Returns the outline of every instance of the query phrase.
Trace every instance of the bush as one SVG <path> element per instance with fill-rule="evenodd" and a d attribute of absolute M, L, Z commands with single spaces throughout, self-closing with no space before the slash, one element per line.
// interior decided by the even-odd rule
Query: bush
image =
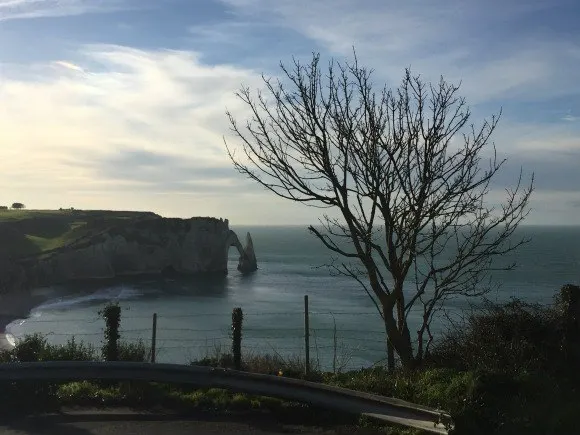
<path fill-rule="evenodd" d="M 390 372 L 381 367 L 342 374 L 325 374 L 325 383 L 338 386 L 396 398 L 443 410 L 450 413 L 455 424 L 454 434 L 527 434 L 576 433 L 575 423 L 576 419 L 573 409 L 580 410 L 580 397 L 567 385 L 561 385 L 555 377 L 536 374 L 524 374 L 514 375 L 503 373 L 493 373 L 482 371 L 462 371 L 448 368 L 422 369 L 414 372 L 402 371 Z"/>
<path fill-rule="evenodd" d="M 61 346 L 47 344 L 42 355 L 42 360 L 47 361 L 96 361 L 98 357 L 96 349 L 90 344 L 86 344 L 82 342 L 77 342 L 74 337 L 68 340 L 66 344 Z"/>
<path fill-rule="evenodd" d="M 119 342 L 118 351 L 119 361 L 138 362 L 146 362 L 150 360 L 150 352 L 147 348 L 142 340 L 137 340 L 139 341 L 133 343 L 123 342 Z"/>
<path fill-rule="evenodd" d="M 26 410 L 31 411 L 42 409 L 50 409 L 54 406 L 54 402 L 56 391 L 56 385 L 47 383 L 40 383 L 37 381 L 21 381 L 19 382 L 5 382 L 0 384 L 0 412 L 12 413 L 15 412 L 25 412 L 21 409 L 23 404 L 26 404 Z M 42 361 L 47 352 L 48 345 L 45 338 L 40 334 L 27 335 L 23 340 L 20 340 L 12 350 L 3 352 L 2 362 L 33 362 Z"/>
<path fill-rule="evenodd" d="M 546 370 L 552 371 L 561 369 L 562 355 L 563 320 L 556 310 L 534 304 L 529 304 L 519 300 L 502 305 L 486 303 L 483 309 L 468 316 L 465 322 L 452 327 L 445 337 L 440 340 L 426 360 L 426 364 L 441 367 L 449 367 L 461 370 L 481 370 L 500 373 L 518 374 L 524 372 L 540 372 Z"/>
<path fill-rule="evenodd" d="M 191 362 L 190 365 L 199 366 L 219 368 L 223 368 L 234 369 L 234 364 L 233 355 L 229 353 L 225 353 L 215 356 L 205 356 L 204 358 L 197 360 Z"/>
<path fill-rule="evenodd" d="M 36 333 L 24 337 L 23 339 L 18 341 L 13 349 L 0 353 L 0 362 L 27 362 L 50 361 L 95 361 L 99 360 L 98 352 L 93 345 L 76 341 L 74 337 L 68 340 L 65 345 L 53 345 L 48 343 L 45 337 L 42 334 Z M 143 341 L 140 340 L 134 343 L 118 342 L 119 361 L 142 362 L 150 361 L 150 352 Z"/>
<path fill-rule="evenodd" d="M 19 340 L 11 352 L 13 361 L 18 362 L 34 362 L 41 361 L 48 345 L 46 339 L 43 335 L 38 333 L 30 335 L 26 335 L 23 340 Z"/>
<path fill-rule="evenodd" d="M 119 397 L 118 388 L 111 388 L 109 389 L 101 388 L 95 383 L 84 381 L 79 382 L 74 382 L 65 384 L 60 386 L 57 392 L 57 396 L 60 402 L 65 405 L 73 405 L 77 406 L 90 405 L 97 403 L 107 404 L 111 402 L 114 397 Z"/>
<path fill-rule="evenodd" d="M 50 361 L 92 361 L 97 360 L 97 353 L 95 349 L 92 345 L 76 341 L 74 337 L 68 340 L 65 345 L 53 345 L 48 343 L 45 337 L 41 334 L 37 333 L 28 335 L 17 342 L 14 348 L 8 351 L 4 351 L 0 357 L 0 362 L 27 362 Z"/>
<path fill-rule="evenodd" d="M 574 324 L 573 309 L 565 296 L 572 290 L 580 291 L 575 286 L 566 286 L 552 308 L 515 300 L 505 304 L 486 303 L 482 310 L 470 314 L 463 323 L 454 325 L 445 337 L 439 341 L 412 382 L 412 394 L 406 399 L 427 405 L 439 406 L 452 413 L 458 433 L 528 434 L 573 433 L 577 431 L 573 409 L 580 410 L 580 400 L 577 395 L 580 385 L 577 369 L 580 359 L 575 339 L 578 332 L 578 324 Z"/>

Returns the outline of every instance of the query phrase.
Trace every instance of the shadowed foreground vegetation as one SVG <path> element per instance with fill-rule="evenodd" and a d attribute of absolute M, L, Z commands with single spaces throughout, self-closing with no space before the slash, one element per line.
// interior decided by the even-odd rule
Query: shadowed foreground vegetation
<path fill-rule="evenodd" d="M 566 286 L 553 306 L 531 305 L 518 300 L 502 305 L 488 303 L 455 325 L 430 354 L 422 367 L 412 371 L 398 370 L 391 372 L 379 367 L 341 373 L 312 372 L 308 380 L 394 397 L 451 412 L 458 434 L 577 434 L 577 414 L 580 409 L 580 376 L 577 371 L 580 361 L 578 319 L 570 310 L 570 301 L 579 296 L 580 287 Z M 148 409 L 161 408 L 186 412 L 197 410 L 222 413 L 253 412 L 269 412 L 283 421 L 298 421 L 304 424 L 361 426 L 387 432 L 387 428 L 366 419 L 318 409 L 302 404 L 214 389 L 197 389 L 187 386 L 134 382 L 79 382 L 56 385 L 40 385 L 36 382 L 20 382 L 3 385 L 0 409 L 8 413 L 58 409 L 64 406 L 129 406 Z M 98 360 L 103 358 L 96 349 L 73 340 L 62 346 L 50 345 L 42 336 L 34 335 L 22 341 L 12 350 L 1 354 L 1 362 L 64 360 Z M 304 378 L 302 362 L 298 359 L 286 360 L 279 356 L 263 355 L 244 355 L 240 369 L 253 372 L 300 378 Z M 146 361 L 149 353 L 143 343 L 129 345 L 119 341 L 118 346 L 118 360 Z M 216 353 L 191 364 L 231 368 L 235 363 L 234 357 L 226 353 Z M 388 428 L 389 433 L 415 434 L 421 432 L 400 428 Z"/>

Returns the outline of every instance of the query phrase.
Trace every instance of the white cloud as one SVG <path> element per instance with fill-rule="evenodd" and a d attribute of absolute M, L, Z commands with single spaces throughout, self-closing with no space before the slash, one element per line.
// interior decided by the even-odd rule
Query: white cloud
<path fill-rule="evenodd" d="M 76 15 L 93 12 L 108 12 L 128 7 L 123 0 L 0 0 L 0 21 L 15 19 L 35 18 L 44 17 L 52 17 Z"/>
<path fill-rule="evenodd" d="M 76 65 L 73 63 L 65 61 L 56 61 L 52 63 L 58 67 L 64 68 L 69 70 L 77 72 L 84 73 L 84 71 L 80 66 Z"/>
<path fill-rule="evenodd" d="M 50 63 L 7 68 L 0 85 L 0 161 L 4 162 L 0 176 L 0 185 L 5 186 L 0 203 L 21 201 L 32 207 L 74 206 L 80 208 L 150 209 L 169 216 L 184 216 L 201 214 L 228 217 L 235 223 L 315 223 L 321 211 L 283 201 L 268 193 L 245 186 L 242 175 L 226 173 L 232 167 L 225 154 L 222 136 L 229 128 L 224 112 L 226 107 L 239 114 L 241 122 L 248 115 L 233 94 L 243 82 L 255 88 L 261 83 L 257 72 L 226 65 L 205 65 L 196 52 L 167 50 L 149 51 L 109 45 L 86 46 L 75 59 L 54 61 Z M 517 162 L 517 152 L 568 150 L 576 146 L 574 130 L 564 131 L 551 127 L 502 123 L 496 139 L 500 147 L 506 144 Z M 578 197 L 562 192 L 564 202 L 559 207 L 564 209 Z M 544 196 L 554 202 L 559 194 Z"/>
<path fill-rule="evenodd" d="M 578 221 L 577 217 L 579 212 L 578 204 L 580 204 L 580 191 L 572 192 L 550 191 L 535 191 L 532 196 L 530 203 L 531 211 L 526 223 L 530 225 L 578 225 Z"/>
<path fill-rule="evenodd" d="M 182 208 L 182 214 L 208 213 L 201 205 L 207 200 L 207 192 L 224 196 L 229 188 L 239 196 L 244 180 L 234 172 L 226 155 L 222 137 L 228 130 L 225 107 L 235 112 L 242 109 L 234 94 L 241 84 L 257 85 L 259 76 L 252 71 L 225 65 L 211 66 L 200 63 L 198 53 L 172 50 L 146 51 L 117 46 L 87 46 L 75 61 L 60 60 L 44 65 L 12 67 L 0 82 L 0 160 L 4 163 L 0 175 L 0 185 L 11 187 L 7 195 L 19 195 L 25 203 L 38 207 L 50 207 L 56 196 L 78 207 L 94 207 L 94 198 L 103 196 L 111 199 L 111 204 L 127 197 L 132 204 L 146 203 L 144 198 L 157 194 L 186 194 L 197 195 L 187 203 L 197 203 L 199 208 L 186 210 L 178 199 L 174 208 Z M 158 156 L 159 164 L 151 181 L 143 175 Z M 194 183 L 189 193 L 186 188 L 190 182 Z M 5 203 L 10 198 L 0 198 Z M 235 197 L 229 203 L 236 204 Z"/>
<path fill-rule="evenodd" d="M 574 116 L 570 114 L 568 114 L 561 119 L 568 122 L 573 122 L 580 121 L 580 116 Z"/>
<path fill-rule="evenodd" d="M 227 65 L 207 65 L 201 52 L 169 50 L 145 50 L 109 45 L 85 46 L 77 55 L 42 64 L 3 65 L 0 83 L 0 161 L 4 162 L 0 177 L 0 204 L 21 201 L 32 207 L 74 206 L 80 208 L 149 209 L 171 216 L 210 215 L 229 217 L 234 223 L 314 223 L 322 211 L 296 205 L 252 188 L 246 192 L 242 176 L 227 174 L 232 165 L 226 158 L 222 137 L 228 130 L 225 107 L 239 114 L 241 123 L 247 114 L 233 94 L 243 82 L 252 87 L 260 86 L 259 71 Z M 245 44 L 247 33 L 255 21 L 265 29 L 279 25 L 295 30 L 326 49 L 323 54 L 350 57 L 353 43 L 363 64 L 376 69 L 376 82 L 397 85 L 405 66 L 431 80 L 442 74 L 454 82 L 463 79 L 462 92 L 471 104 L 510 99 L 519 100 L 580 95 L 580 85 L 572 73 L 580 68 L 580 51 L 570 42 L 555 40 L 534 41 L 521 39 L 505 43 L 501 50 L 473 54 L 471 49 L 477 34 L 477 23 L 486 21 L 495 9 L 474 0 L 442 6 L 431 3 L 397 3 L 397 7 L 377 1 L 359 4 L 344 0 L 295 1 L 227 0 L 241 16 L 240 21 L 216 28 L 198 26 L 191 29 L 193 37 Z M 572 122 L 543 125 L 503 120 L 494 138 L 500 151 L 508 154 L 518 167 L 518 154 L 567 152 L 579 149 L 577 124 Z M 121 5 L 117 1 L 68 0 L 64 1 L 0 0 L 0 19 L 73 14 Z M 580 199 L 576 193 L 556 191 L 535 193 L 533 220 L 558 223 L 572 215 L 571 208 Z M 504 19 L 521 12 L 520 8 L 544 6 L 517 6 L 509 2 L 501 9 Z M 281 60 L 290 61 L 292 54 L 309 56 L 309 53 L 280 53 Z M 544 203 L 553 213 L 542 212 Z M 275 70 L 278 57 L 270 63 Z M 464 31 L 474 25 L 473 33 Z"/>
<path fill-rule="evenodd" d="M 459 0 L 442 3 L 423 0 L 410 2 L 382 1 L 355 2 L 350 0 L 281 0 L 274 2 L 263 0 L 222 0 L 246 20 L 252 18 L 259 22 L 272 22 L 292 29 L 310 38 L 333 54 L 350 57 L 354 45 L 363 64 L 375 69 L 378 79 L 397 84 L 406 66 L 429 80 L 437 80 L 440 75 L 453 82 L 463 81 L 462 93 L 471 104 L 510 99 L 538 100 L 551 97 L 580 95 L 580 83 L 574 73 L 580 69 L 580 49 L 573 41 L 526 35 L 513 34 L 507 39 L 486 40 L 478 35 L 494 27 L 504 28 L 524 14 L 550 8 L 555 5 L 542 1 L 506 2 L 492 7 L 487 3 L 476 0 Z"/>
<path fill-rule="evenodd" d="M 544 152 L 563 153 L 570 151 L 580 151 L 580 132 L 575 124 L 562 125 L 562 123 L 552 123 L 536 124 L 529 122 L 517 122 L 506 120 L 501 120 L 494 138 L 499 151 L 511 153 L 515 154 Z"/>

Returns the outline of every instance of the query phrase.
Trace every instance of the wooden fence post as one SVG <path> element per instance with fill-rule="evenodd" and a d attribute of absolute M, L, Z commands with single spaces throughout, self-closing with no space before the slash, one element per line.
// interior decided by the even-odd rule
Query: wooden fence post
<path fill-rule="evenodd" d="M 157 313 L 154 313 L 153 316 L 152 332 L 151 347 L 151 363 L 155 363 L 156 355 L 156 341 L 157 321 Z"/>
<path fill-rule="evenodd" d="M 243 317 L 243 312 L 241 308 L 234 308 L 232 314 L 232 351 L 234 362 L 234 366 L 236 370 L 241 370 L 242 361 L 241 350 L 242 329 Z"/>
<path fill-rule="evenodd" d="M 305 333 L 304 337 L 305 341 L 305 374 L 309 376 L 310 370 L 310 360 L 309 337 L 309 316 L 308 299 L 308 295 L 304 295 L 304 329 Z"/>

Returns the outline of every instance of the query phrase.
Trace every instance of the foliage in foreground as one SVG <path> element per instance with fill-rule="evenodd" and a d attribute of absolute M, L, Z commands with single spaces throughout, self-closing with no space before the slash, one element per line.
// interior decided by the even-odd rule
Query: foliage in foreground
<path fill-rule="evenodd" d="M 381 367 L 338 374 L 328 373 L 314 373 L 310 379 L 338 386 L 397 398 L 447 411 L 453 416 L 457 433 L 478 434 L 521 434 L 576 433 L 576 415 L 580 407 L 580 378 L 576 370 L 580 365 L 578 334 L 573 331 L 580 326 L 580 319 L 573 318 L 576 326 L 570 324 L 570 292 L 580 295 L 580 287 L 565 286 L 553 306 L 542 306 L 517 300 L 504 304 L 486 303 L 484 307 L 468 316 L 460 323 L 454 325 L 434 349 L 423 366 L 414 371 L 402 370 L 390 372 Z M 242 367 L 246 370 L 276 375 L 277 366 L 281 375 L 303 378 L 303 364 L 292 365 L 278 357 L 249 355 L 242 362 Z M 231 355 L 223 354 L 210 357 L 196 363 L 229 368 L 233 365 Z"/>
<path fill-rule="evenodd" d="M 575 416 L 580 406 L 580 399 L 576 393 L 577 389 L 554 377 L 544 376 L 539 373 L 515 375 L 478 371 L 459 371 L 455 369 L 435 368 L 421 370 L 414 372 L 400 372 L 392 374 L 380 368 L 329 376 L 324 380 L 330 384 L 389 396 L 445 410 L 452 415 L 458 434 L 523 434 L 574 433 L 577 425 Z"/>
<path fill-rule="evenodd" d="M 239 412 L 269 412 L 282 421 L 290 423 L 298 421 L 304 424 L 342 424 L 353 425 L 358 420 L 356 416 L 341 415 L 327 410 L 314 408 L 303 404 L 265 397 L 236 393 L 214 388 L 198 389 L 188 385 L 171 385 L 134 381 L 112 382 L 108 381 L 53 383 L 33 381 L 0 382 L 0 415 L 28 414 L 33 412 L 56 411 L 62 407 L 73 406 L 103 407 L 120 406 L 127 406 L 139 409 L 154 410 L 158 408 L 165 410 L 169 409 L 180 412 L 198 411 L 224 413 Z M 33 334 L 20 341 L 14 349 L 0 353 L 0 362 L 73 361 L 98 361 L 100 351 L 71 339 L 64 345 L 51 345 L 41 334 Z M 147 353 L 143 343 L 131 344 L 119 342 L 119 361 L 147 361 Z M 270 372 L 274 366 L 280 367 L 279 357 L 260 356 L 244 367 L 263 372 Z M 229 361 L 233 364 L 233 359 L 223 358 L 221 362 Z M 286 368 L 290 369 L 292 362 L 288 360 Z"/>
<path fill-rule="evenodd" d="M 517 299 L 504 304 L 485 303 L 483 307 L 472 313 L 462 322 L 452 325 L 445 336 L 438 342 L 427 362 L 432 366 L 453 368 L 457 370 L 478 370 L 514 376 L 534 373 L 548 375 L 577 382 L 577 368 L 580 363 L 580 313 L 580 303 L 575 307 L 565 300 L 570 292 L 580 298 L 580 287 L 566 285 L 555 298 L 555 304 L 551 306 L 527 303 Z"/>
<path fill-rule="evenodd" d="M 309 380 L 398 398 L 451 412 L 458 434 L 523 434 L 576 433 L 576 418 L 580 405 L 580 380 L 575 370 L 580 364 L 577 349 L 577 336 L 571 333 L 567 310 L 561 300 L 553 307 L 544 307 L 515 300 L 503 305 L 487 304 L 483 310 L 469 316 L 440 342 L 424 366 L 414 371 L 402 370 L 391 372 L 381 367 L 336 374 L 316 371 L 309 376 Z M 363 419 L 270 398 L 233 393 L 216 389 L 199 389 L 181 385 L 164 385 L 144 382 L 40 384 L 36 381 L 4 384 L 0 391 L 0 408 L 6 412 L 56 409 L 61 406 L 126 406 L 150 408 L 157 406 L 183 411 L 197 410 L 227 412 L 266 410 L 283 419 L 320 425 L 355 424 L 377 429 L 377 425 Z M 34 335 L 19 343 L 14 350 L 0 354 L 1 362 L 64 360 L 97 360 L 99 355 L 93 347 L 71 340 L 64 346 L 51 346 L 41 335 Z M 302 361 L 298 359 L 284 359 L 277 355 L 260 355 L 244 354 L 242 370 L 266 374 L 304 378 Z M 231 368 L 234 364 L 233 356 L 216 350 L 214 354 L 192 364 Z M 145 353 L 144 345 L 126 352 L 122 343 L 119 350 L 120 359 L 139 360 Z M 414 434 L 414 430 L 389 428 L 389 433 Z"/>
<path fill-rule="evenodd" d="M 66 345 L 55 345 L 48 343 L 47 339 L 41 334 L 37 333 L 26 336 L 20 340 L 13 349 L 0 352 L 0 362 L 4 363 L 11 362 L 66 361 L 100 361 L 100 354 L 94 346 L 78 341 L 73 337 L 67 341 Z M 118 350 L 120 361 L 125 361 L 144 362 L 148 360 L 148 351 L 144 343 L 140 341 L 132 343 L 120 341 Z"/>

